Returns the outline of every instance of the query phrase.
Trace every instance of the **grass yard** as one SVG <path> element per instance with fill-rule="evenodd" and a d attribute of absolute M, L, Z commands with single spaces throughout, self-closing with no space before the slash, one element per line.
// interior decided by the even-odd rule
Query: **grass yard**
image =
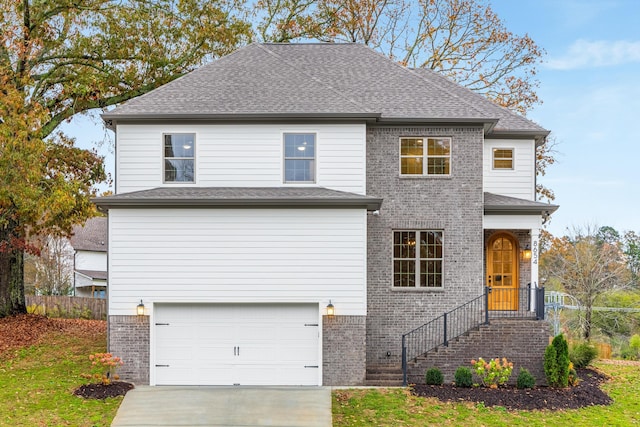
<path fill-rule="evenodd" d="M 640 366 L 597 363 L 596 367 L 613 378 L 602 387 L 614 400 L 614 404 L 610 406 L 594 406 L 581 409 L 554 412 L 548 411 L 508 411 L 504 408 L 498 407 L 488 408 L 481 404 L 465 403 L 449 403 L 412 396 L 409 392 L 403 389 L 358 389 L 333 391 L 333 427 L 394 426 L 409 426 L 413 427 L 428 426 L 555 426 L 640 426 Z"/>
<path fill-rule="evenodd" d="M 25 316 L 22 321 L 12 323 L 11 319 L 2 319 L 0 326 L 0 341 L 4 341 L 4 348 L 0 344 L 0 426 L 72 426 L 76 427 L 93 426 L 109 426 L 123 397 L 100 400 L 88 400 L 72 395 L 73 390 L 86 381 L 79 374 L 89 371 L 90 365 L 88 354 L 99 352 L 104 352 L 106 343 L 104 322 L 83 320 L 55 319 L 23 320 L 35 317 Z M 11 333 L 15 333 L 16 337 L 10 337 Z"/>

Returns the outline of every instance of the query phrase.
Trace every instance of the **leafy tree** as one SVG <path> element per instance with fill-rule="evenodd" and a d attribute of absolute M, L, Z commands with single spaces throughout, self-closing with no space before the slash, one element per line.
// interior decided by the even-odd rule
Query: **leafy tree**
<path fill-rule="evenodd" d="M 598 236 L 597 230 L 588 227 L 583 230 L 575 227 L 571 235 L 560 238 L 553 238 L 549 249 L 541 257 L 541 271 L 546 278 L 560 280 L 566 292 L 577 299 L 584 313 L 582 320 L 582 333 L 584 338 L 589 340 L 593 322 L 593 308 L 597 300 L 608 293 L 626 288 L 629 282 L 629 276 L 623 253 L 617 245 L 609 243 Z"/>
<path fill-rule="evenodd" d="M 184 0 L 4 0 L 0 9 L 0 119 L 0 170 L 3 176 L 0 186 L 0 317 L 25 311 L 23 271 L 25 250 L 37 255 L 39 248 L 27 243 L 33 235 L 67 235 L 73 224 L 81 222 L 95 213 L 88 197 L 94 193 L 93 185 L 105 179 L 100 157 L 93 152 L 77 149 L 73 141 L 56 130 L 62 122 L 91 109 L 108 107 L 145 93 L 176 78 L 212 58 L 229 53 L 248 40 L 249 25 L 232 14 L 234 1 Z"/>

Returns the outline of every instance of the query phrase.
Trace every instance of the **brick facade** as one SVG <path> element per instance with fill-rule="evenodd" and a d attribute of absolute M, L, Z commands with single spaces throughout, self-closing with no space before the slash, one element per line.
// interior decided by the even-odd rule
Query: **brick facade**
<path fill-rule="evenodd" d="M 483 128 L 477 127 L 370 127 L 367 131 L 367 194 L 384 199 L 379 216 L 368 216 L 367 365 L 399 364 L 401 360 L 401 335 L 482 293 L 483 279 Z M 444 287 L 436 290 L 412 289 L 392 289 L 392 242 L 393 230 L 442 229 L 444 237 Z M 399 177 L 399 140 L 401 136 L 452 137 L 450 176 L 423 177 Z"/>
<path fill-rule="evenodd" d="M 337 385 L 363 385 L 365 380 L 366 362 L 366 316 L 337 316 L 333 317 L 323 316 L 323 379 L 322 384 L 326 386 Z"/>
<path fill-rule="evenodd" d="M 133 316 L 113 315 L 108 317 L 108 344 L 109 352 L 122 358 L 124 364 L 118 371 L 122 380 L 132 382 L 138 385 L 149 385 L 149 353 L 150 349 L 149 322 L 149 316 Z"/>
<path fill-rule="evenodd" d="M 519 319 L 492 319 L 490 325 L 484 325 L 468 334 L 451 341 L 449 347 L 439 347 L 437 351 L 432 351 L 424 357 L 419 357 L 417 363 L 408 363 L 408 382 L 424 384 L 424 377 L 426 370 L 432 367 L 437 367 L 443 372 L 445 382 L 453 382 L 455 370 L 460 366 L 471 367 L 470 361 L 481 357 L 486 360 L 498 357 L 505 357 L 514 364 L 514 369 L 509 383 L 515 383 L 520 367 L 526 367 L 536 379 L 538 385 L 545 385 L 546 381 L 543 367 L 543 357 L 545 349 L 549 342 L 550 328 L 548 322 L 542 321 Z"/>

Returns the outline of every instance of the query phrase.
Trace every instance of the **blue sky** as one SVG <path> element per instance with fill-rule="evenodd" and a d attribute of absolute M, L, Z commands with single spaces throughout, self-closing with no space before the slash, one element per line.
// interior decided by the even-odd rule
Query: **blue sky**
<path fill-rule="evenodd" d="M 547 229 L 556 235 L 564 235 L 567 227 L 593 225 L 609 225 L 619 230 L 640 231 L 640 140 L 633 125 L 640 122 L 640 0 L 492 0 L 492 8 L 505 21 L 507 28 L 517 34 L 527 34 L 546 50 L 545 63 L 539 67 L 538 77 L 541 83 L 538 93 L 543 102 L 528 114 L 529 118 L 551 130 L 557 141 L 557 161 L 541 179 L 542 183 L 555 191 L 556 202 L 562 206 L 554 215 Z"/>
<path fill-rule="evenodd" d="M 557 204 L 561 205 L 548 226 L 548 230 L 557 235 L 565 234 L 567 227 L 593 225 L 609 225 L 621 231 L 628 230 L 640 231 L 640 137 L 633 125 L 640 122 L 640 0 L 491 0 L 492 7 L 505 22 L 508 29 L 517 34 L 529 34 L 547 53 L 538 73 L 541 84 L 537 94 L 544 101 L 527 115 L 552 132 L 557 142 L 557 161 L 541 179 L 542 183 L 555 191 Z M 99 119 L 82 117 L 65 126 L 65 130 L 77 137 L 82 146 L 95 146 L 113 135 L 105 134 Z M 99 151 L 107 157 L 107 170 L 113 173 L 113 156 L 107 143 L 100 146 Z"/>

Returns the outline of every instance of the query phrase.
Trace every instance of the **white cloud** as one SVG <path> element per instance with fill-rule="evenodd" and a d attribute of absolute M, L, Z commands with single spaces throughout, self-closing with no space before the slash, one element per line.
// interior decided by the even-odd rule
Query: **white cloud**
<path fill-rule="evenodd" d="M 622 65 L 622 64 L 640 62 L 640 41 L 631 42 L 622 40 L 616 41 L 598 41 L 576 40 L 569 48 L 565 55 L 560 57 L 550 59 L 546 64 L 547 68 L 564 70 Z"/>

